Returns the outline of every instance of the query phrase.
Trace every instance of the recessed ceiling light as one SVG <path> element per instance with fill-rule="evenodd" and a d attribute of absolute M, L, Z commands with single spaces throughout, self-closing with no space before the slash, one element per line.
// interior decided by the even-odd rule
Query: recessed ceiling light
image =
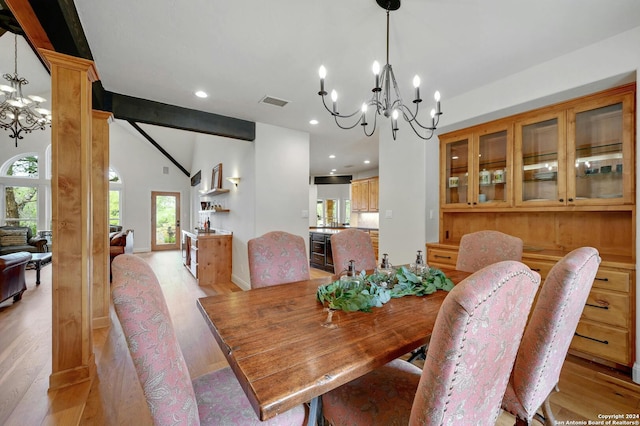
<path fill-rule="evenodd" d="M 312 125 L 316 125 L 318 124 L 318 120 L 314 119 L 313 119 L 308 122 Z"/>
<path fill-rule="evenodd" d="M 330 175 L 333 175 L 335 173 L 332 171 L 331 170 Z"/>
<path fill-rule="evenodd" d="M 370 160 L 364 160 L 365 165 L 366 164 L 370 164 Z"/>
<path fill-rule="evenodd" d="M 336 169 L 332 169 L 331 172 L 335 172 L 338 170 Z"/>
<path fill-rule="evenodd" d="M 333 159 L 333 158 L 337 157 L 333 154 L 332 154 L 328 156 L 330 157 L 329 158 Z"/>
<path fill-rule="evenodd" d="M 200 90 L 195 92 L 195 95 L 200 98 L 207 98 L 208 96 L 209 95 L 205 92 Z"/>

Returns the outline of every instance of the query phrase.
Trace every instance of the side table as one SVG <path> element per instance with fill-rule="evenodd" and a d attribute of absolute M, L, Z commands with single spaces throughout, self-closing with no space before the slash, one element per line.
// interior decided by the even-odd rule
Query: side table
<path fill-rule="evenodd" d="M 36 286 L 40 285 L 40 271 L 41 267 L 51 262 L 52 258 L 52 252 L 46 252 L 44 253 L 32 253 L 32 257 L 30 262 L 35 266 L 36 272 Z"/>

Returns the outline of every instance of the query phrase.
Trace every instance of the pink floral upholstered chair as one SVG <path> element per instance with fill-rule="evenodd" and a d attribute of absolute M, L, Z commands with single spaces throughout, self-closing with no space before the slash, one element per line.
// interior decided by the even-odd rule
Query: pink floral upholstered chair
<path fill-rule="evenodd" d="M 600 261 L 597 249 L 584 246 L 569 253 L 552 268 L 544 282 L 523 337 L 514 368 L 502 405 L 503 409 L 510 412 L 516 416 L 516 424 L 530 424 L 538 409 L 542 406 L 546 425 L 556 424 L 549 406 L 549 396 L 556 389 L 561 369 L 597 272 Z"/>
<path fill-rule="evenodd" d="M 273 231 L 248 241 L 248 249 L 250 276 L 251 287 L 254 288 L 305 280 L 309 280 L 309 260 L 306 253 L 305 240 L 300 236 L 281 231 Z"/>
<path fill-rule="evenodd" d="M 370 235 L 366 232 L 356 229 L 346 229 L 332 235 L 331 240 L 332 254 L 334 266 L 334 273 L 339 274 L 348 269 L 349 261 L 354 260 L 357 271 L 366 270 L 372 270 L 376 268 L 376 259 L 371 240 Z"/>
<path fill-rule="evenodd" d="M 154 273 L 145 261 L 131 254 L 122 254 L 113 260 L 113 272 L 112 295 L 115 309 L 123 329 L 139 380 L 141 384 L 155 425 L 264 425 L 300 425 L 304 423 L 305 409 L 301 405 L 266 422 L 260 422 L 234 375 L 229 367 L 209 373 L 192 380 L 178 342 L 161 288 Z"/>
<path fill-rule="evenodd" d="M 463 235 L 460 242 L 456 268 L 458 270 L 469 272 L 474 272 L 489 265 L 500 261 L 509 260 L 513 260 L 522 261 L 523 241 L 519 238 L 505 234 L 501 232 L 492 230 L 485 230 Z"/>
<path fill-rule="evenodd" d="M 333 425 L 494 425 L 500 412 L 500 407 L 532 303 L 540 282 L 540 276 L 518 261 L 506 261 L 491 265 L 473 274 L 456 286 L 447 296 L 437 316 L 423 371 L 406 361 L 395 360 L 368 374 L 327 393 L 322 397 L 323 415 Z"/>

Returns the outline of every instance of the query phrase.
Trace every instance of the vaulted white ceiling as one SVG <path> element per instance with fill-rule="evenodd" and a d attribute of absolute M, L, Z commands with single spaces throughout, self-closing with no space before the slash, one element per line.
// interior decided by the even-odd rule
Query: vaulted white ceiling
<path fill-rule="evenodd" d="M 386 14 L 374 0 L 267 0 L 194 0 L 182 2 L 174 0 L 114 0 L 106 1 L 74 0 L 104 88 L 108 91 L 200 110 L 309 132 L 311 136 L 311 175 L 325 175 L 334 167 L 340 175 L 377 166 L 377 137 L 365 138 L 359 126 L 349 131 L 339 130 L 321 104 L 317 70 L 322 63 L 328 70 L 326 87 L 338 89 L 340 109 L 356 111 L 373 86 L 371 66 L 374 59 L 384 63 Z M 431 94 L 437 89 L 442 93 L 443 125 L 447 124 L 447 99 L 640 25 L 640 0 L 405 0 L 399 10 L 391 13 L 390 58 L 404 99 L 412 99 L 412 76 L 421 75 L 425 111 L 431 108 Z M 175 135 L 164 134 L 165 129 L 147 129 L 171 154 L 184 148 L 163 144 L 163 139 L 175 139 Z M 258 103 L 266 95 L 290 101 L 284 108 Z M 194 97 L 196 89 L 210 93 L 206 100 Z M 389 132 L 389 122 L 382 120 L 380 131 Z M 316 127 L 308 124 L 312 117 L 320 121 Z M 400 123 L 400 132 L 410 132 L 409 127 Z M 369 166 L 362 163 L 365 159 L 373 160 Z"/>

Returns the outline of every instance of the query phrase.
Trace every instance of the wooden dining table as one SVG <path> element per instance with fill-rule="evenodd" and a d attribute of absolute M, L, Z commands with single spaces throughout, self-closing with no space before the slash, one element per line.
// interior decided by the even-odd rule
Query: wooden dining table
<path fill-rule="evenodd" d="M 253 289 L 246 291 L 199 298 L 197 305 L 259 418 L 264 421 L 305 402 L 312 402 L 309 424 L 314 424 L 319 398 L 322 394 L 363 375 L 421 346 L 432 333 L 436 317 L 447 292 L 439 291 L 427 296 L 407 296 L 391 300 L 384 305 L 369 312 L 332 311 L 331 326 L 326 326 L 328 311 L 315 299 L 318 286 L 331 282 L 331 278 L 318 279 Z M 443 269 L 444 273 L 456 283 L 471 274 L 465 272 Z"/>

